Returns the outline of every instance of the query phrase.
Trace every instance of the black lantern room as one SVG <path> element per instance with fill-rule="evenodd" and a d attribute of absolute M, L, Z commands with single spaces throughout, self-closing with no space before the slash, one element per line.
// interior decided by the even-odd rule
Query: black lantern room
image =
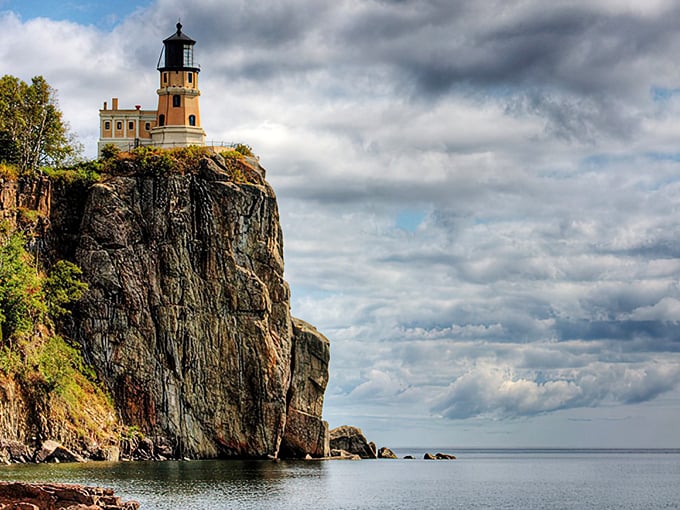
<path fill-rule="evenodd" d="M 177 32 L 163 41 L 164 47 L 164 63 L 161 67 L 162 54 L 159 60 L 158 71 L 177 70 L 182 70 L 200 72 L 200 67 L 194 63 L 193 52 L 193 48 L 196 42 L 186 35 L 181 32 L 182 24 L 177 22 Z"/>

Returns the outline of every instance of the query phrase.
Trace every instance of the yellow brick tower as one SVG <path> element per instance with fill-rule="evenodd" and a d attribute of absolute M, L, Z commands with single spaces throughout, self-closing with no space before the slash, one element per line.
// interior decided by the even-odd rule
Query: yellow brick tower
<path fill-rule="evenodd" d="M 205 144 L 205 134 L 200 123 L 198 78 L 200 67 L 194 62 L 193 51 L 196 42 L 182 32 L 182 23 L 176 23 L 177 32 L 163 41 L 164 47 L 158 65 L 158 69 L 160 73 L 160 87 L 157 91 L 158 97 L 158 106 L 155 126 L 151 130 L 151 136 L 152 144 L 159 147 L 176 147 Z"/>

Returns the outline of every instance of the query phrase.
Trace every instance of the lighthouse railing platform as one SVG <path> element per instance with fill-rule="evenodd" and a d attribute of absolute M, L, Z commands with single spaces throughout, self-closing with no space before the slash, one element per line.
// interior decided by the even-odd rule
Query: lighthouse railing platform
<path fill-rule="evenodd" d="M 135 139 L 128 142 L 127 152 L 129 152 L 141 146 L 150 146 L 165 149 L 177 148 L 191 146 L 185 143 L 167 142 L 163 143 L 153 142 L 151 140 Z M 214 141 L 206 141 L 205 144 L 201 145 L 211 150 L 216 153 L 220 153 L 229 150 L 235 149 L 239 144 L 236 142 Z"/>

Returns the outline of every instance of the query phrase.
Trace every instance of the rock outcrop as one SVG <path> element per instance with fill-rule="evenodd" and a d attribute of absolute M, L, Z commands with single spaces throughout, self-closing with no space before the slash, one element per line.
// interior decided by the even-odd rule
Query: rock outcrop
<path fill-rule="evenodd" d="M 330 431 L 330 448 L 333 450 L 342 450 L 358 456 L 363 459 L 377 459 L 377 452 L 371 446 L 360 429 L 356 427 L 344 425 Z"/>
<path fill-rule="evenodd" d="M 303 457 L 308 454 L 314 457 L 329 457 L 329 431 L 327 422 L 321 420 L 324 394 L 328 379 L 328 365 L 330 357 L 330 345 L 328 339 L 306 322 L 293 318 L 293 332 L 292 379 L 288 396 L 288 412 L 285 432 L 282 445 L 282 455 L 286 457 Z"/>
<path fill-rule="evenodd" d="M 326 457 L 331 459 L 346 460 L 361 460 L 361 457 L 359 455 L 348 452 L 344 450 L 332 449 L 330 451 L 330 457 Z"/>
<path fill-rule="evenodd" d="M 40 449 L 36 453 L 34 459 L 37 463 L 50 462 L 83 462 L 84 460 L 80 455 L 71 451 L 56 441 L 48 440 L 43 442 Z"/>
<path fill-rule="evenodd" d="M 67 484 L 38 484 L 18 482 L 0 482 L 0 510 L 55 510 L 59 509 L 82 510 L 92 510 L 100 508 L 108 510 L 139 510 L 139 503 L 132 501 L 124 502 L 114 494 L 113 489 Z"/>
<path fill-rule="evenodd" d="M 34 456 L 30 449 L 22 441 L 0 439 L 0 463 L 6 464 L 15 463 L 24 463 L 31 462 Z"/>
<path fill-rule="evenodd" d="M 441 453 L 437 453 L 433 455 L 430 453 L 425 453 L 423 458 L 425 459 L 423 460 L 456 460 L 456 457 L 454 455 L 450 454 Z"/>
<path fill-rule="evenodd" d="M 235 184 L 219 159 L 204 158 L 198 172 L 163 176 L 116 176 L 92 187 L 84 212 L 76 258 L 90 286 L 76 319 L 76 330 L 87 357 L 110 388 L 126 422 L 140 428 L 146 435 L 165 436 L 174 447 L 176 457 L 277 457 L 289 415 L 288 402 L 293 402 L 292 438 L 307 435 L 303 442 L 312 445 L 311 454 L 323 453 L 324 432 L 320 419 L 328 366 L 322 345 L 305 331 L 295 337 L 290 311 L 289 288 L 283 277 L 283 245 L 275 194 L 267 182 Z M 294 346 L 299 344 L 301 373 L 293 374 Z M 307 378 L 317 387 L 316 391 L 306 390 Z M 303 373 L 305 362 L 314 373 Z M 312 426 L 312 431 L 300 426 L 301 421 Z"/>
<path fill-rule="evenodd" d="M 382 447 L 378 450 L 377 454 L 378 458 L 385 459 L 396 459 L 398 458 L 396 454 L 390 449 L 386 447 Z"/>
<path fill-rule="evenodd" d="M 53 220 L 52 231 L 47 227 L 45 254 L 78 263 L 90 288 L 73 313 L 67 333 L 82 346 L 82 352 L 112 396 L 123 423 L 136 429 L 140 436 L 124 437 L 120 444 L 93 448 L 88 458 L 198 458 L 231 457 L 259 458 L 325 456 L 330 452 L 328 426 L 322 419 L 323 396 L 328 379 L 329 344 L 326 338 L 309 325 L 290 316 L 290 290 L 283 277 L 283 241 L 275 195 L 258 163 L 205 156 L 175 170 L 158 172 L 136 167 L 133 159 L 125 160 L 126 171 L 110 174 L 78 196 L 71 196 L 57 185 L 52 197 L 43 185 L 33 195 L 44 201 L 34 204 Z M 0 204 L 2 216 L 16 218 L 9 210 L 18 203 L 16 188 L 3 186 L 7 204 Z M 8 438 L 24 442 L 26 436 Z"/>

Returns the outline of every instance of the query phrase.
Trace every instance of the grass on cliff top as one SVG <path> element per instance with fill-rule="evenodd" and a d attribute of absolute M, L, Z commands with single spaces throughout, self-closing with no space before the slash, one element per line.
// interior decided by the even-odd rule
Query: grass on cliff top
<path fill-rule="evenodd" d="M 199 146 L 165 149 L 148 146 L 138 147 L 129 152 L 120 151 L 115 145 L 109 145 L 103 148 L 101 158 L 97 160 L 82 161 L 66 167 L 58 168 L 43 167 L 39 171 L 21 172 L 15 165 L 0 163 L 0 179 L 16 180 L 22 177 L 33 177 L 37 175 L 44 175 L 54 182 L 58 182 L 70 187 L 82 189 L 102 180 L 107 175 L 134 175 L 157 176 L 181 175 L 199 172 L 203 159 L 210 158 L 223 168 L 235 183 L 261 183 L 263 179 L 260 173 L 255 167 L 257 159 L 249 145 L 237 143 L 233 148 L 217 154 L 211 148 Z"/>
<path fill-rule="evenodd" d="M 255 157 L 250 147 L 244 144 L 237 144 L 234 148 L 217 154 L 209 147 L 195 146 L 167 149 L 162 149 L 150 146 L 139 147 L 129 152 L 121 152 L 114 146 L 107 146 L 102 150 L 101 167 L 102 174 L 117 175 L 147 175 L 156 176 L 183 175 L 189 173 L 196 173 L 200 170 L 203 160 L 207 158 L 211 159 L 224 169 L 234 182 L 243 183 L 261 183 L 262 179 L 260 174 L 249 161 Z"/>

